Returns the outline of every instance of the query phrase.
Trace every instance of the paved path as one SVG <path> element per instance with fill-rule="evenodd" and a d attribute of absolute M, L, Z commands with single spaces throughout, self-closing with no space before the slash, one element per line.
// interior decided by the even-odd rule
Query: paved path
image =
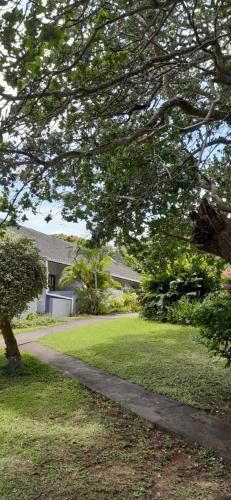
<path fill-rule="evenodd" d="M 62 373 L 78 380 L 84 385 L 90 389 L 118 403 L 123 407 L 132 411 L 143 419 L 149 422 L 199 444 L 210 447 L 219 455 L 225 458 L 231 459 L 231 424 L 220 417 L 210 415 L 204 412 L 182 404 L 169 398 L 156 394 L 137 385 L 129 382 L 104 370 L 94 367 L 71 356 L 58 352 L 51 348 L 32 342 L 33 343 L 23 345 L 21 349 L 35 356 L 44 362 L 62 372 Z"/>
<path fill-rule="evenodd" d="M 231 423 L 219 416 L 213 416 L 171 399 L 160 395 L 136 385 L 106 371 L 92 366 L 75 358 L 34 342 L 37 338 L 75 327 L 79 327 L 112 319 L 116 319 L 122 316 L 108 316 L 75 321 L 35 331 L 31 333 L 21 334 L 18 338 L 22 351 L 30 353 L 49 365 L 57 369 L 64 374 L 76 379 L 90 389 L 118 403 L 123 407 L 132 411 L 145 420 L 191 441 L 211 448 L 219 455 L 227 459 L 231 459 Z"/>
<path fill-rule="evenodd" d="M 16 334 L 17 340 L 18 345 L 21 346 L 26 343 L 29 343 L 38 339 L 42 337 L 51 335 L 56 333 L 61 332 L 75 328 L 79 328 L 83 326 L 87 326 L 92 324 L 99 323 L 106 320 L 113 320 L 118 319 L 122 317 L 135 317 L 139 314 L 135 313 L 126 313 L 122 314 L 118 314 L 103 316 L 87 317 L 89 318 L 75 320 L 71 320 L 65 323 L 60 323 L 52 326 L 44 327 L 34 330 L 25 332 L 25 333 Z M 2 337 L 0 337 L 0 347 L 5 347 L 4 341 Z"/>

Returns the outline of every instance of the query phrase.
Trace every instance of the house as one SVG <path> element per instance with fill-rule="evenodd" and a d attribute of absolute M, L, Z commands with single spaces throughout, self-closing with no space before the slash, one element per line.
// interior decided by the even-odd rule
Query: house
<path fill-rule="evenodd" d="M 46 313 L 56 317 L 61 316 L 67 316 L 73 313 L 75 308 L 76 295 L 71 287 L 64 290 L 59 287 L 59 281 L 65 266 L 69 265 L 73 263 L 73 257 L 72 252 L 73 248 L 73 244 L 53 236 L 48 235 L 31 229 L 20 226 L 19 228 L 13 227 L 12 230 L 17 233 L 27 237 L 33 240 L 38 248 L 42 257 L 46 263 L 48 279 L 48 289 L 43 291 L 40 297 L 29 304 L 27 312 Z M 133 289 L 140 288 L 140 274 L 120 262 L 113 261 L 110 266 L 110 272 L 113 278 L 123 285 Z"/>

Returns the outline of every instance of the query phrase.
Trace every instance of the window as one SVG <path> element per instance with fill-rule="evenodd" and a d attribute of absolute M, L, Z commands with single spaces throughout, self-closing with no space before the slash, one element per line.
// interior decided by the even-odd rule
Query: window
<path fill-rule="evenodd" d="M 56 276 L 52 274 L 49 274 L 48 281 L 48 285 L 49 291 L 55 291 L 56 280 Z"/>

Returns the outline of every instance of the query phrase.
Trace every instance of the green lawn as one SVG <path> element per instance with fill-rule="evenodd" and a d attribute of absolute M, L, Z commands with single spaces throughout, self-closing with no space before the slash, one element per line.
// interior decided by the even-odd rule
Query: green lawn
<path fill-rule="evenodd" d="M 138 318 L 123 318 L 63 332 L 42 339 L 41 342 L 58 350 L 86 361 L 93 365 L 106 369 L 138 384 L 193 406 L 205 409 L 209 409 L 230 412 L 231 376 L 231 369 L 224 369 L 224 363 L 211 358 L 204 347 L 194 342 L 194 338 L 197 332 L 192 327 L 178 326 L 167 324 L 160 324 L 142 320 Z"/>
<path fill-rule="evenodd" d="M 116 405 L 88 391 L 76 381 L 62 375 L 28 356 L 23 355 L 24 367 L 17 376 L 8 376 L 3 356 L 0 352 L 0 500 L 40 500 L 125 499 L 136 499 L 159 498 L 181 500 L 190 499 L 217 499 L 222 494 L 226 499 L 231 489 L 230 469 L 212 456 L 209 450 L 190 446 L 166 433 L 145 427 L 139 419 L 130 413 L 122 410 Z"/>

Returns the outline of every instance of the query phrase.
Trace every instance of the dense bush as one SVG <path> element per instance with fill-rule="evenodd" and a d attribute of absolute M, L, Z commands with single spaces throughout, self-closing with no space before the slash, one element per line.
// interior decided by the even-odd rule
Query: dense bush
<path fill-rule="evenodd" d="M 141 302 L 142 314 L 145 318 L 163 321 L 169 320 L 168 314 L 170 315 L 169 309 L 172 309 L 173 305 L 179 301 L 183 297 L 189 301 L 200 300 L 204 298 L 208 293 L 217 289 L 220 284 L 219 280 L 220 272 L 219 265 L 213 266 L 203 257 L 197 258 L 193 255 L 183 254 L 177 261 L 176 259 L 171 263 L 169 262 L 165 269 L 158 272 L 153 275 L 147 276 L 143 281 L 143 290 L 141 296 Z"/>
<path fill-rule="evenodd" d="M 144 286 L 144 291 L 146 287 L 147 292 L 143 294 L 141 301 L 142 313 L 144 317 L 151 319 L 157 319 L 161 321 L 165 321 L 169 320 L 168 315 L 169 309 L 183 297 L 189 301 L 203 298 L 206 293 L 203 278 L 202 276 L 199 276 L 195 273 L 190 274 L 177 277 L 163 276 L 162 282 L 157 283 L 156 279 L 150 278 L 146 282 Z"/>
<path fill-rule="evenodd" d="M 139 307 L 136 293 L 132 292 L 128 293 L 125 293 L 122 295 L 118 297 L 110 297 L 106 300 L 104 305 L 101 309 L 101 313 L 107 313 L 128 312 L 135 312 L 139 310 Z"/>
<path fill-rule="evenodd" d="M 193 301 L 186 297 L 183 297 L 183 298 L 176 302 L 171 306 L 168 309 L 166 318 L 167 320 L 168 321 L 172 323 L 185 324 L 187 325 L 192 324 L 193 319 L 193 315 L 197 302 Z"/>
<path fill-rule="evenodd" d="M 129 292 L 131 293 L 125 293 L 123 294 L 124 306 L 132 311 L 138 311 L 139 307 L 137 299 L 137 294 L 133 292 Z"/>
<path fill-rule="evenodd" d="M 192 325 L 200 327 L 200 334 L 198 338 L 200 342 L 207 346 L 207 347 L 214 355 L 224 357 L 227 362 L 227 366 L 231 364 L 231 295 L 227 292 L 218 292 L 220 293 L 209 294 L 202 303 L 198 303 L 194 308 L 192 316 Z"/>
<path fill-rule="evenodd" d="M 91 288 L 79 288 L 76 293 L 77 295 L 77 300 L 76 304 L 77 312 L 81 314 L 100 314 L 101 312 L 100 310 L 105 300 L 103 291 L 97 289 Z"/>

